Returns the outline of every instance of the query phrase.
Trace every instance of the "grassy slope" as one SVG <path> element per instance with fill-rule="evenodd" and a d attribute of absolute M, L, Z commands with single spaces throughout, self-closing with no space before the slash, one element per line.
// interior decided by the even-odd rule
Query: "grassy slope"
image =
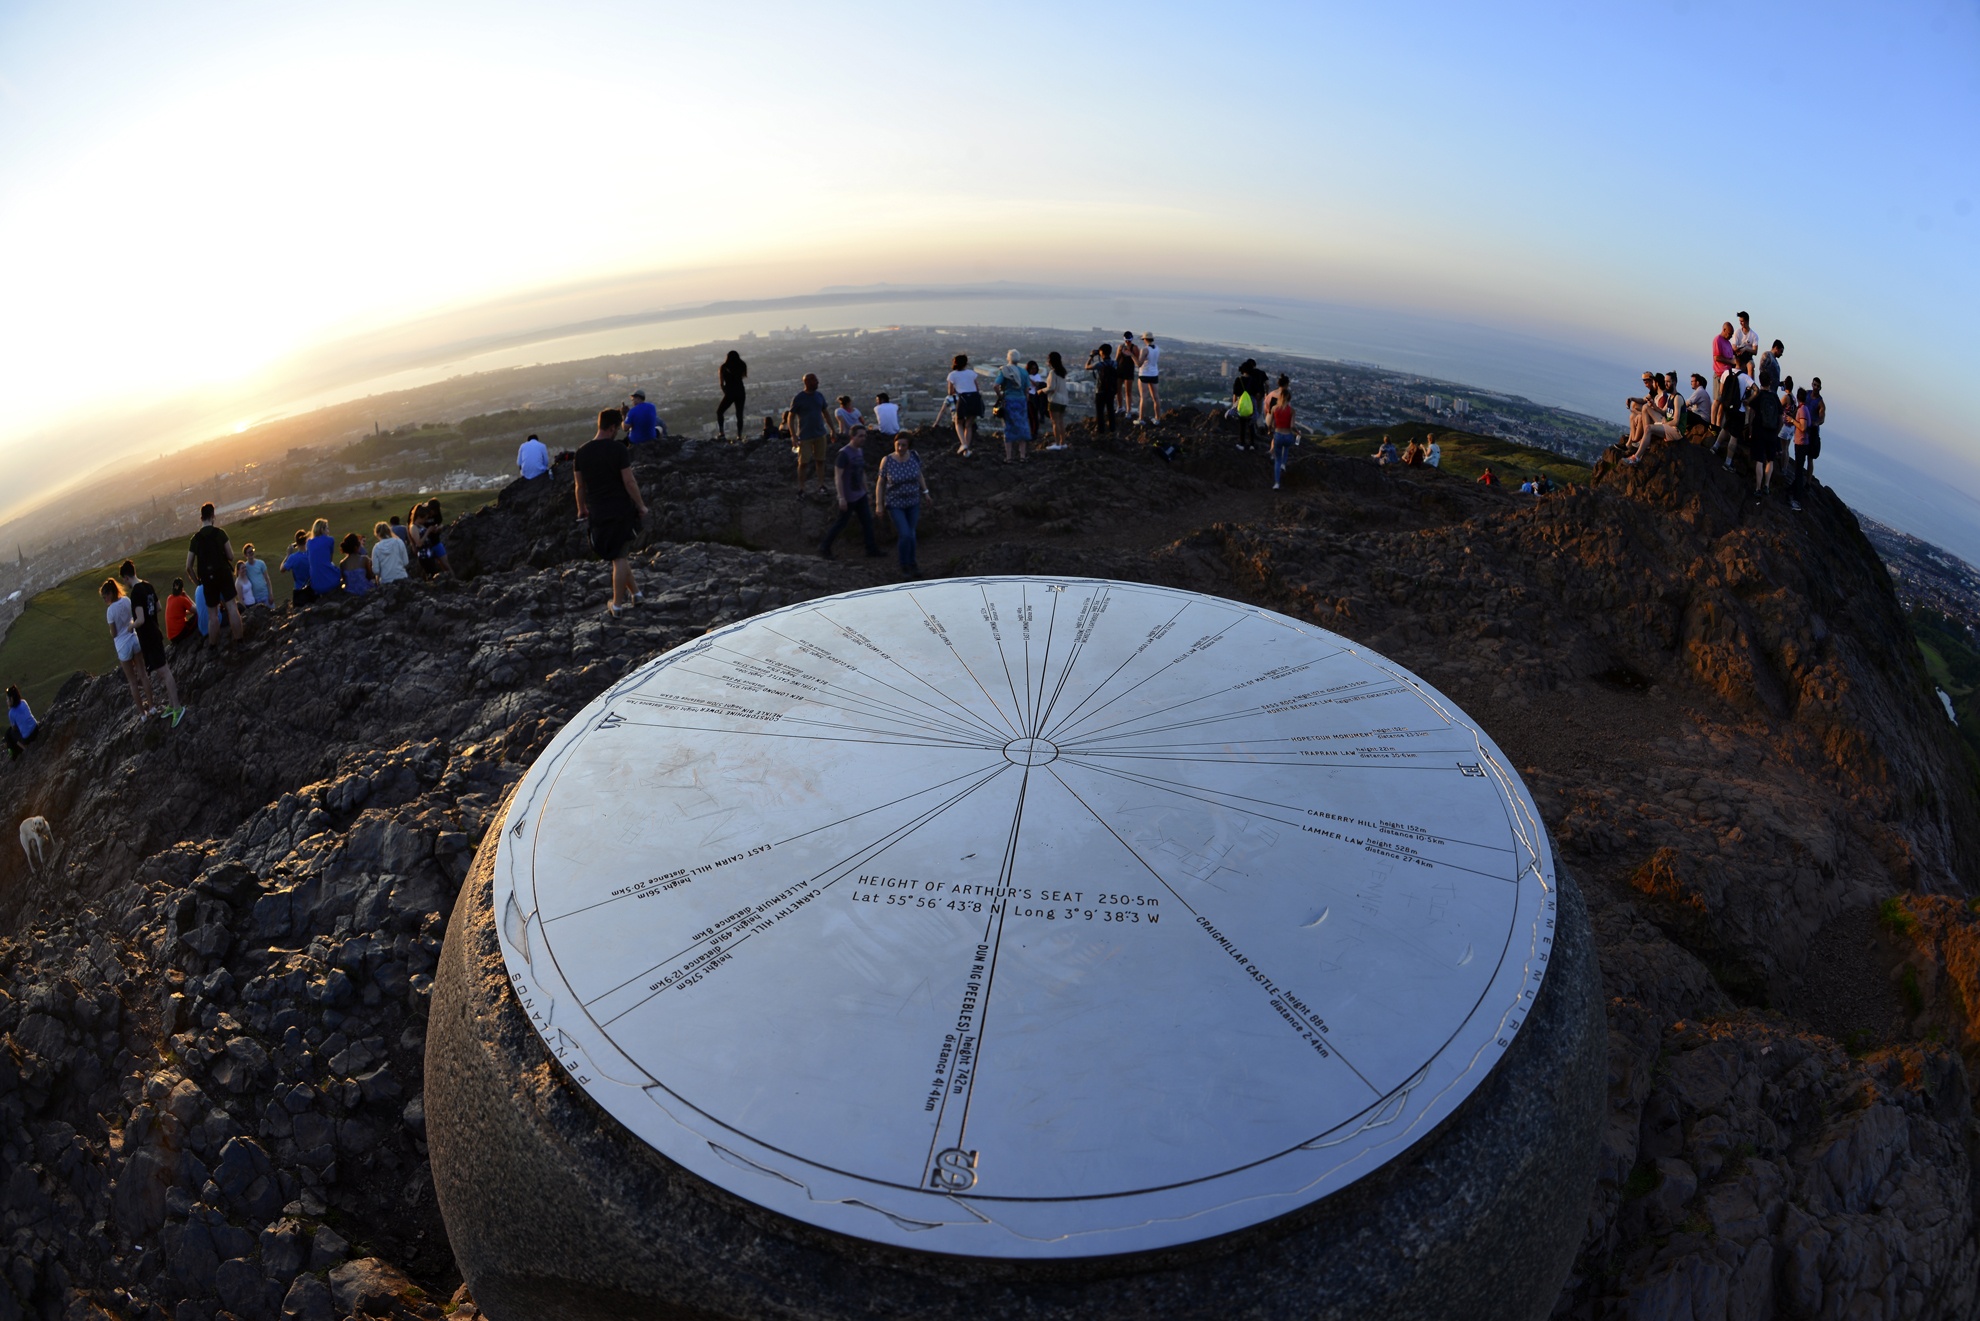
<path fill-rule="evenodd" d="M 99 673 L 112 668 L 113 656 L 97 587 L 116 570 L 115 563 L 90 569 L 34 596 L 0 643 L 0 683 L 17 683 L 33 708 L 43 711 L 59 687 L 77 668 Z M 396 513 L 402 517 L 418 496 L 410 494 L 357 500 L 269 514 L 227 525 L 236 552 L 253 543 L 261 557 L 279 565 L 297 528 L 320 516 L 328 519 L 336 536 L 359 530 L 370 543 L 372 524 Z M 141 576 L 153 582 L 162 598 L 174 577 L 183 577 L 188 535 L 148 547 L 134 555 Z M 451 517 L 493 496 L 493 492 L 439 493 L 444 508 Z"/>
<path fill-rule="evenodd" d="M 1961 738 L 1971 754 L 1976 775 L 1980 775 L 1980 650 L 1970 645 L 1962 627 L 1930 610 L 1916 609 L 1910 613 L 1909 622 L 1932 679 L 1952 700 Z"/>
<path fill-rule="evenodd" d="M 1372 456 L 1384 434 L 1390 437 L 1400 455 L 1410 442 L 1434 432 L 1442 451 L 1442 470 L 1456 476 L 1475 480 L 1489 464 L 1500 481 L 1516 490 L 1521 481 L 1543 471 L 1556 483 L 1587 482 L 1593 469 L 1589 465 L 1548 450 L 1420 422 L 1405 422 L 1392 425 L 1357 428 L 1318 440 L 1320 449 L 1349 455 Z"/>

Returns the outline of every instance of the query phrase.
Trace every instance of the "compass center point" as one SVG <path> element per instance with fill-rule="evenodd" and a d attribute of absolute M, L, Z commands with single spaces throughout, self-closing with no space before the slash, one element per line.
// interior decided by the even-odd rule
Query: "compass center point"
<path fill-rule="evenodd" d="M 1028 767 L 1042 765 L 1053 761 L 1059 755 L 1059 749 L 1053 742 L 1039 738 L 1020 738 L 1011 741 L 1004 747 L 1004 755 L 1012 764 Z"/>

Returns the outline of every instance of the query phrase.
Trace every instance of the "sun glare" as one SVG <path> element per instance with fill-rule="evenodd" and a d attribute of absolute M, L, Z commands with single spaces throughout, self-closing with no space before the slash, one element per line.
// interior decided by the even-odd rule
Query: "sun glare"
<path fill-rule="evenodd" d="M 247 420 L 238 420 L 233 425 L 233 433 L 238 434 L 244 433 L 249 427 L 251 423 Z"/>

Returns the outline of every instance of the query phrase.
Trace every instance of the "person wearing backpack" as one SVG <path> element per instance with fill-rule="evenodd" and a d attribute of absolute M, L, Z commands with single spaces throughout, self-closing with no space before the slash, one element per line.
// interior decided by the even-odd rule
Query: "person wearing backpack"
<path fill-rule="evenodd" d="M 1716 455 L 1723 454 L 1723 466 L 1728 471 L 1734 470 L 1733 451 L 1745 431 L 1744 401 L 1746 394 L 1755 386 L 1752 378 L 1746 374 L 1745 367 L 1749 359 L 1742 353 L 1731 370 L 1721 378 L 1716 408 L 1720 429 L 1712 451 Z"/>
<path fill-rule="evenodd" d="M 1255 360 L 1247 358 L 1234 377 L 1232 389 L 1233 406 L 1229 416 L 1235 419 L 1237 428 L 1236 449 L 1247 450 L 1254 436 L 1254 419 L 1260 407 L 1263 396 L 1264 373 L 1259 369 Z"/>
<path fill-rule="evenodd" d="M 1746 402 L 1747 433 L 1746 446 L 1755 464 L 1755 484 L 1754 498 L 1757 504 L 1764 500 L 1771 486 L 1780 455 L 1779 432 L 1781 419 L 1779 399 L 1772 389 L 1762 387 L 1756 383 L 1749 392 Z"/>

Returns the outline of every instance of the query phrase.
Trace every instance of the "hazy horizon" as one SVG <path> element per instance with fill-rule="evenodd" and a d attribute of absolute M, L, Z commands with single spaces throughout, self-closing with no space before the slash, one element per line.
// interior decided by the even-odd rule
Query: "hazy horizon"
<path fill-rule="evenodd" d="M 1035 57 L 986 68 L 958 109 L 953 25 L 937 13 L 871 0 L 820 15 L 782 0 L 695 9 L 580 0 L 551 12 L 512 3 L 351 4 L 327 11 L 213 0 L 163 10 L 126 0 L 80 0 L 72 6 L 0 8 L 0 244 L 17 258 L 0 267 L 0 450 L 15 511 L 99 465 L 167 450 L 382 381 L 585 334 L 610 339 L 716 304 L 845 298 L 831 290 L 884 287 L 927 308 L 947 289 L 1006 307 L 1019 295 L 1109 325 L 1116 300 L 1153 302 L 1150 328 L 1360 359 L 1612 417 L 1644 368 L 1700 369 L 1713 331 L 1743 307 L 1763 338 L 1786 340 L 1791 374 L 1825 378 L 1834 471 L 1885 521 L 1960 527 L 1980 486 L 1980 443 L 1961 386 L 1976 345 L 1975 138 L 1980 132 L 1980 10 L 1931 0 L 1898 21 L 1844 4 L 1810 5 L 1768 33 L 1768 54 L 1736 88 L 1705 58 L 1660 62 L 1654 91 L 1622 94 L 1646 47 L 1708 50 L 1722 20 L 1677 0 L 1606 7 L 1268 4 L 1240 26 L 1157 0 L 1124 32 L 1103 15 L 1019 4 Z M 802 39 L 806 74 L 753 79 L 763 58 Z M 1232 84 L 1266 32 L 1290 61 Z M 1214 315 L 1236 306 L 1294 310 L 1249 332 Z M 1103 40 L 1118 58 L 1075 67 L 1071 54 Z"/>

